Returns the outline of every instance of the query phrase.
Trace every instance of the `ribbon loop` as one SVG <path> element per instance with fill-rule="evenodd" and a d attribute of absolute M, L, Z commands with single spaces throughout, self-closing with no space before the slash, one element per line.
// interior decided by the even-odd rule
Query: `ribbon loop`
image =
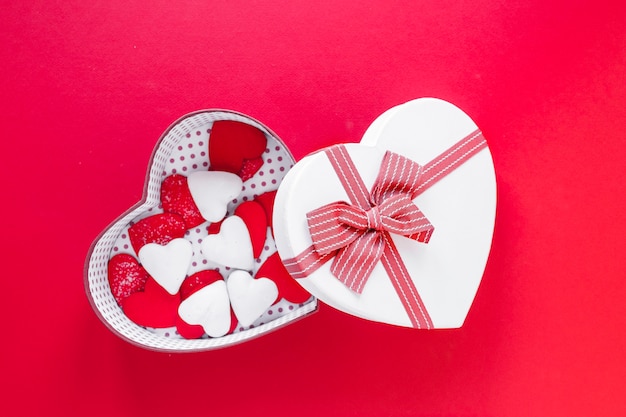
<path fill-rule="evenodd" d="M 363 231 L 367 227 L 362 227 L 365 214 L 358 208 L 350 205 L 344 202 L 338 202 L 329 204 L 312 211 L 307 214 L 307 220 L 312 241 L 317 252 L 321 254 L 326 254 L 334 252 L 347 246 L 362 235 Z"/>
<path fill-rule="evenodd" d="M 417 189 L 422 182 L 423 167 L 416 162 L 409 159 L 401 155 L 387 151 L 383 158 L 377 178 L 370 193 L 370 200 L 373 205 L 379 205 L 389 198 L 398 195 L 406 195 L 410 201 L 412 200 Z"/>

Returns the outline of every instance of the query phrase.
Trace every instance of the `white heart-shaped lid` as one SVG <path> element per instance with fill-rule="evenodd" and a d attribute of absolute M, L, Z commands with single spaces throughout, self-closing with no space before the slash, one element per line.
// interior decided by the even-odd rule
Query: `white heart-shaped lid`
<path fill-rule="evenodd" d="M 496 187 L 494 167 L 489 150 L 486 146 L 453 170 L 444 174 L 429 188 L 413 200 L 434 226 L 435 230 L 428 245 L 397 235 L 391 235 L 419 298 L 419 306 L 427 311 L 431 328 L 457 328 L 463 324 L 480 283 L 490 250 L 495 219 Z M 344 147 L 369 191 L 377 176 L 386 150 L 402 155 L 420 164 L 425 165 L 473 133 L 479 131 L 472 119 L 456 106 L 439 99 L 425 98 L 412 101 L 388 110 L 374 122 L 365 134 L 360 144 L 349 144 Z M 278 251 L 288 268 L 293 268 L 292 261 L 305 253 L 312 243 L 306 217 L 307 213 L 324 205 L 338 201 L 351 201 L 326 152 L 318 152 L 306 157 L 296 164 L 284 179 L 276 198 L 274 216 L 274 229 Z M 340 310 L 366 319 L 415 328 L 400 290 L 395 286 L 380 261 L 375 267 L 362 292 L 358 294 L 339 281 L 330 271 L 332 260 L 301 274 L 306 267 L 298 264 L 301 285 L 320 300 Z"/>

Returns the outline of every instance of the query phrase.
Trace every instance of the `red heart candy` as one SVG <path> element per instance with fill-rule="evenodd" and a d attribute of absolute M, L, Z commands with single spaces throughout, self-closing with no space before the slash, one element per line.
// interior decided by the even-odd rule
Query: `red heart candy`
<path fill-rule="evenodd" d="M 136 254 L 145 245 L 149 243 L 155 243 L 164 245 L 176 238 L 182 238 L 186 230 L 185 222 L 181 216 L 171 213 L 164 213 L 145 218 L 133 224 L 128 230 L 131 243 Z"/>
<path fill-rule="evenodd" d="M 164 179 L 161 186 L 161 201 L 164 211 L 170 213 L 174 213 L 179 215 L 184 219 L 186 230 L 205 222 L 192 197 L 187 182 L 187 177 L 177 174 L 173 174 Z"/>
<path fill-rule="evenodd" d="M 271 279 L 277 285 L 279 293 L 279 299 L 284 298 L 293 303 L 302 303 L 308 300 L 312 296 L 303 287 L 299 285 L 295 279 L 290 275 L 284 266 L 277 252 L 268 258 L 258 271 L 255 276 L 260 278 L 263 277 Z"/>
<path fill-rule="evenodd" d="M 243 165 L 241 169 L 238 173 L 239 176 L 244 182 L 253 177 L 255 173 L 259 171 L 259 169 L 263 166 L 264 162 L 261 156 L 253 159 L 246 159 L 243 161 Z"/>
<path fill-rule="evenodd" d="M 265 245 L 267 234 L 267 219 L 265 210 L 260 204 L 254 201 L 247 201 L 242 203 L 235 209 L 234 214 L 243 220 L 248 230 L 252 244 L 253 250 L 253 255 L 255 259 L 259 257 Z"/>
<path fill-rule="evenodd" d="M 226 120 L 214 121 L 210 134 L 208 147 L 211 164 L 210 169 L 214 171 L 225 171 L 237 174 L 241 171 L 245 160 L 247 159 L 251 160 L 260 157 L 266 149 L 267 143 L 267 139 L 262 131 L 248 124 L 235 121 Z"/>
<path fill-rule="evenodd" d="M 256 197 L 254 201 L 255 201 L 262 205 L 266 213 L 267 221 L 268 225 L 272 228 L 273 222 L 272 218 L 273 214 L 273 210 L 274 202 L 276 195 L 277 191 L 271 191 L 262 194 Z"/>
<path fill-rule="evenodd" d="M 119 254 L 114 256 L 109 260 L 108 269 L 108 278 L 112 294 L 120 306 L 124 299 L 136 292 L 144 291 L 145 285 L 149 275 L 145 270 L 133 256 L 126 254 Z"/>
<path fill-rule="evenodd" d="M 224 278 L 215 270 L 204 270 L 187 277 L 181 285 L 180 292 L 181 300 L 186 300 L 189 296 L 202 288 Z M 203 327 L 199 325 L 190 324 L 186 322 L 177 314 L 176 323 L 176 327 L 179 334 L 186 339 L 195 339 L 199 338 L 205 334 Z M 232 333 L 236 327 L 237 321 L 231 308 L 231 327 L 228 333 Z"/>
<path fill-rule="evenodd" d="M 171 327 L 175 325 L 180 298 L 179 294 L 171 295 L 150 276 L 147 281 L 143 292 L 137 292 L 132 294 L 123 301 L 122 305 L 122 309 L 127 317 L 137 324 L 145 327 L 162 328 Z"/>

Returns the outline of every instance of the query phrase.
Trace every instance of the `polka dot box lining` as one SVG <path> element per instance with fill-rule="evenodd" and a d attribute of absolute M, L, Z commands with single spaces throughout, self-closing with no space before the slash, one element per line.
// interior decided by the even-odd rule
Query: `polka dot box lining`
<path fill-rule="evenodd" d="M 160 186 L 164 178 L 175 173 L 186 175 L 194 171 L 207 170 L 210 165 L 208 150 L 208 141 L 213 122 L 219 120 L 233 120 L 249 124 L 263 131 L 267 139 L 267 147 L 263 156 L 264 164 L 258 172 L 243 184 L 242 194 L 229 205 L 229 216 L 240 202 L 250 200 L 259 195 L 277 189 L 282 179 L 294 162 L 293 158 L 281 140 L 267 128 L 257 121 L 236 112 L 217 110 L 207 110 L 186 115 L 173 124 L 160 139 L 153 153 L 147 181 L 145 185 L 143 200 L 124 214 L 104 231 L 93 244 L 87 258 L 85 277 L 86 292 L 92 306 L 99 317 L 115 334 L 132 343 L 148 349 L 171 352 L 202 351 L 232 345 L 267 333 L 317 310 L 317 301 L 314 297 L 301 304 L 293 304 L 284 299 L 273 305 L 251 325 L 245 328 L 238 326 L 232 334 L 217 338 L 207 338 L 188 340 L 178 336 L 175 328 L 152 329 L 139 326 L 126 317 L 112 295 L 108 281 L 107 268 L 110 257 L 119 253 L 135 254 L 128 239 L 128 226 L 142 218 L 163 212 L 160 202 Z M 186 232 L 185 237 L 193 242 L 194 254 L 188 275 L 206 269 L 219 269 L 219 265 L 213 265 L 201 256 L 199 243 L 207 234 L 207 227 L 203 224 Z M 276 251 L 272 235 L 269 231 L 265 247 L 254 268 L 253 273 Z"/>

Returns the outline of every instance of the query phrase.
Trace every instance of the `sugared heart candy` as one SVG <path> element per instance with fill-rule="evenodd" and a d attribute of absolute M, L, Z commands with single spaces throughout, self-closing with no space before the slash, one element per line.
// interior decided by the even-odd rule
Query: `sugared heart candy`
<path fill-rule="evenodd" d="M 173 174 L 164 179 L 161 188 L 161 203 L 165 212 L 177 214 L 182 217 L 185 223 L 185 228 L 188 229 L 202 224 L 205 220 L 202 216 L 189 190 L 187 177 L 177 174 Z"/>
<path fill-rule="evenodd" d="M 127 297 L 136 292 L 143 291 L 149 275 L 133 256 L 126 254 L 118 254 L 111 258 L 108 265 L 108 278 L 112 293 L 118 303 L 121 304 Z"/>
<path fill-rule="evenodd" d="M 182 217 L 173 213 L 163 213 L 154 215 L 140 220 L 129 227 L 128 232 L 131 243 L 136 254 L 145 244 L 154 243 L 163 245 L 176 238 L 183 238 L 186 228 L 185 222 Z"/>

